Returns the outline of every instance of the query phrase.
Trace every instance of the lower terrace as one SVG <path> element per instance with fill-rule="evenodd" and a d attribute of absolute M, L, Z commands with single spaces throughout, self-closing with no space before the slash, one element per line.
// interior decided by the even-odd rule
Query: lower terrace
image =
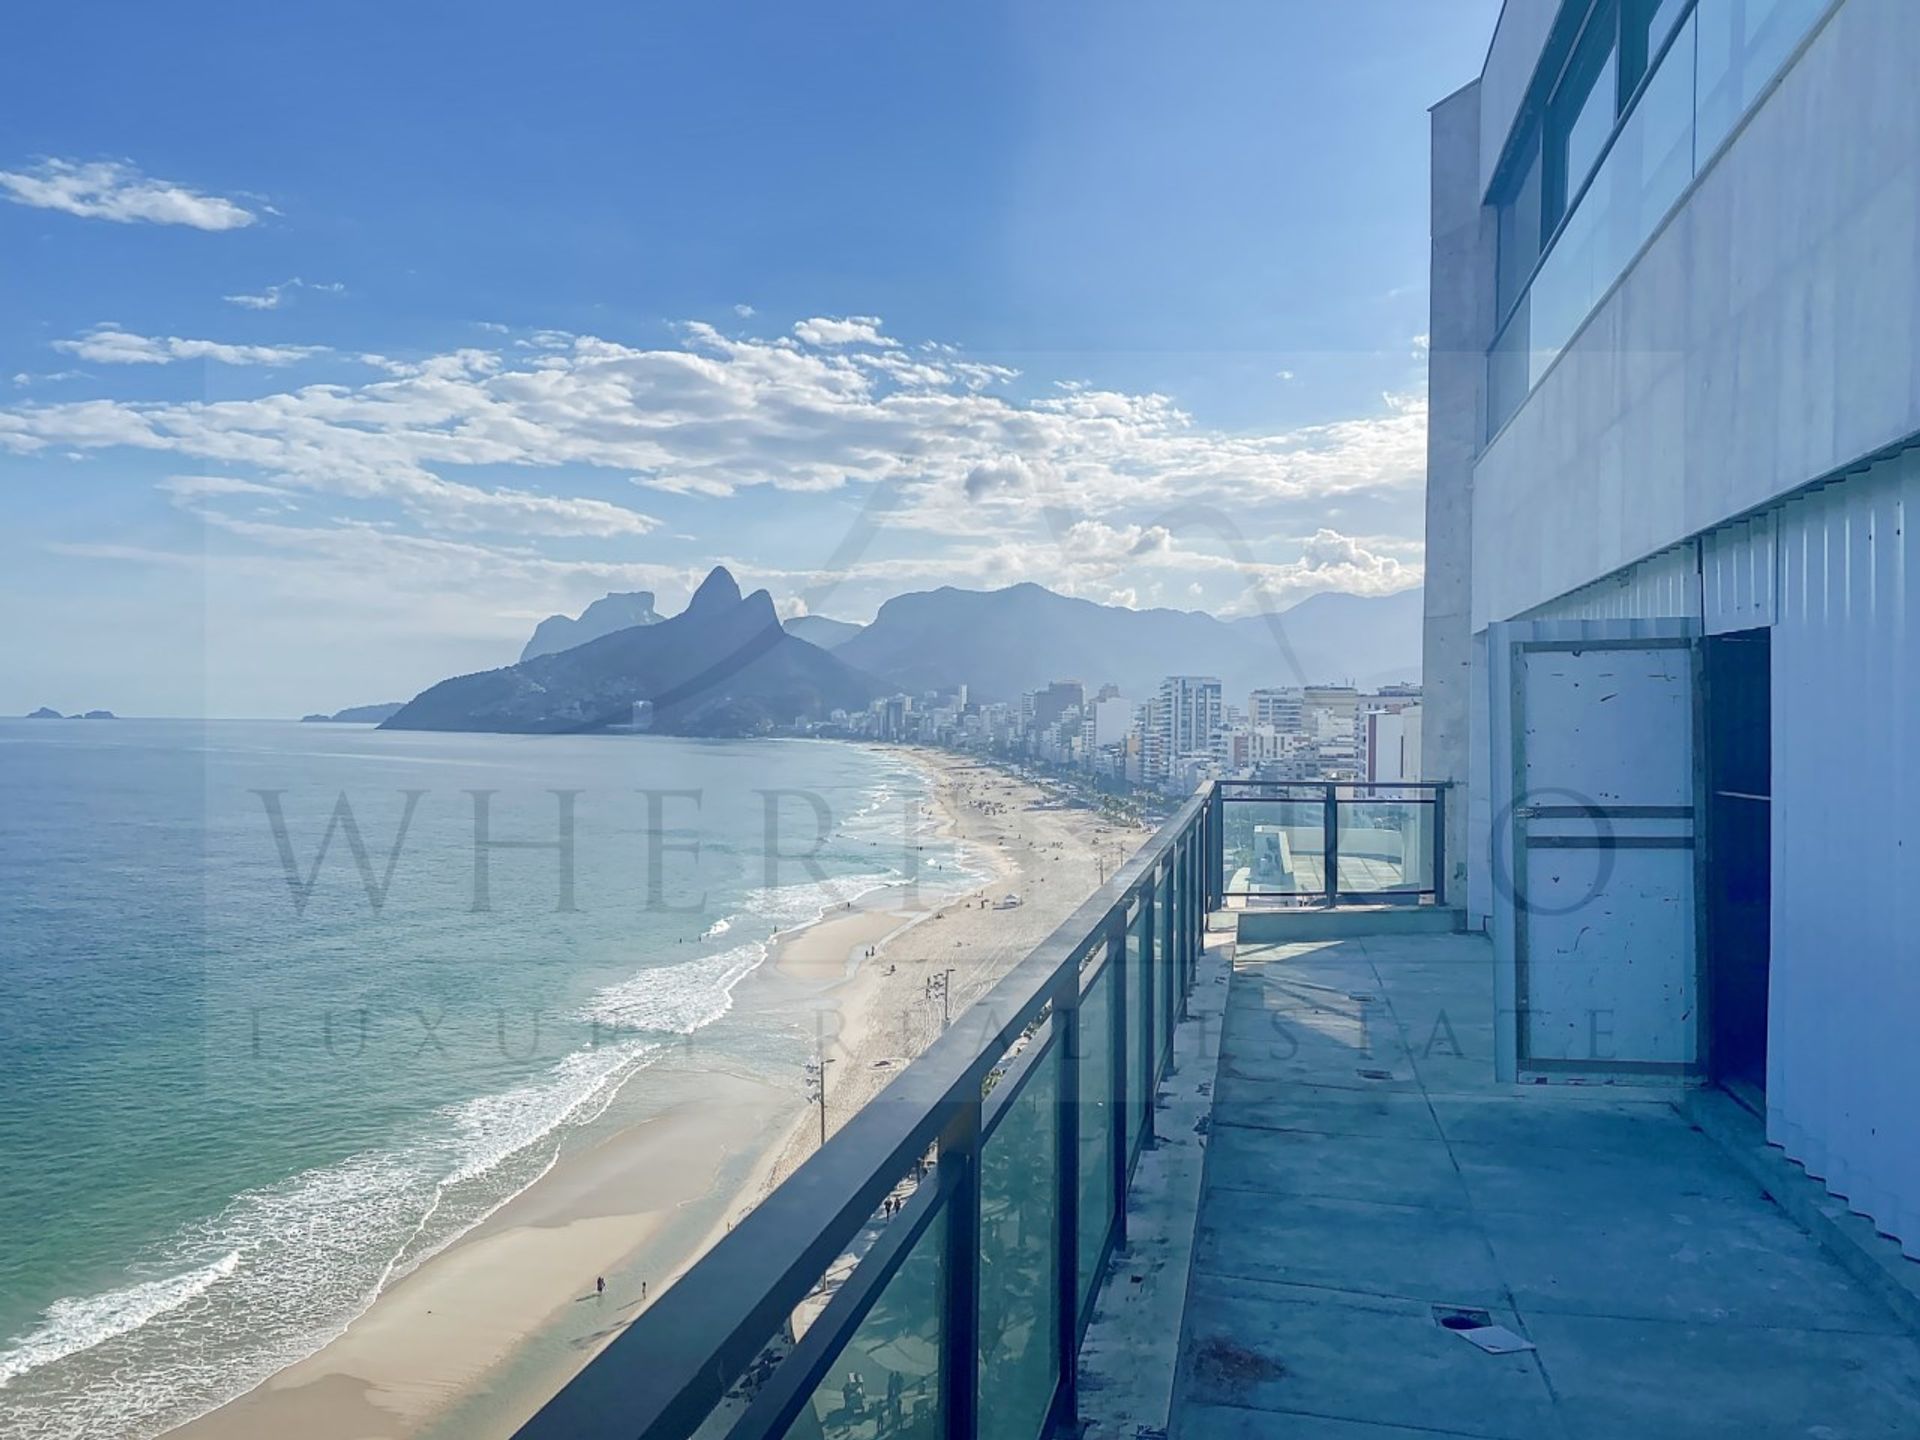
<path fill-rule="evenodd" d="M 1497 1085 L 1491 948 L 1482 936 L 1444 932 L 1445 909 L 1414 883 L 1364 911 L 1225 912 L 1235 856 L 1218 786 L 1203 790 L 1098 894 L 552 1400 L 521 1436 L 847 1440 L 1286 1437 L 1314 1440 L 1666 1436 L 1842 1439 L 1920 1435 L 1919 1293 L 1897 1266 L 1875 1269 L 1802 1203 L 1809 1183 L 1696 1092 L 1640 1086 Z M 1233 931 L 1272 933 L 1298 921 L 1298 938 L 1243 943 Z M 1357 828 L 1324 816 L 1329 837 Z"/>

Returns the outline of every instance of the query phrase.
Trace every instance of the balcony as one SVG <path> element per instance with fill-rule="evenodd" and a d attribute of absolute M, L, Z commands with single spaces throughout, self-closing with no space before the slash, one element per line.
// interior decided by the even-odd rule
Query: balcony
<path fill-rule="evenodd" d="M 1677 1109 L 1677 1089 L 1496 1086 L 1491 953 L 1476 935 L 1379 933 L 1271 945 L 1251 941 L 1221 910 L 1264 824 L 1315 832 L 1272 808 L 1315 802 L 1212 785 L 1196 794 L 1112 880 L 617 1339 L 518 1433 L 526 1440 L 974 1439 L 1064 1434 L 1410 1440 L 1417 1436 L 1844 1436 L 1920 1434 L 1920 1350 L 1882 1293 L 1853 1278 Z M 1441 908 L 1419 853 L 1435 856 L 1443 801 L 1352 790 L 1319 796 L 1321 837 L 1396 830 L 1399 857 L 1328 846 L 1318 894 L 1399 900 L 1371 915 Z"/>

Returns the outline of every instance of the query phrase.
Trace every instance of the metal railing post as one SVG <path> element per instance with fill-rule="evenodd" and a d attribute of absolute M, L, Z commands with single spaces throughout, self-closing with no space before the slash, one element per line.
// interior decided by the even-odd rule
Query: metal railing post
<path fill-rule="evenodd" d="M 1432 818 L 1433 832 L 1431 847 L 1434 901 L 1436 907 L 1445 906 L 1446 899 L 1446 786 L 1435 787 L 1429 812 Z"/>
<path fill-rule="evenodd" d="M 1178 952 L 1180 961 L 1179 1012 L 1181 1021 L 1185 1022 L 1189 1016 L 1188 1002 L 1195 968 L 1196 952 L 1194 937 L 1195 894 L 1197 835 L 1192 835 L 1182 851 L 1181 872 L 1177 883 L 1178 897 L 1176 908 L 1180 941 Z"/>
<path fill-rule="evenodd" d="M 1334 908 L 1339 893 L 1338 878 L 1338 812 L 1337 783 L 1330 782 L 1324 786 L 1323 813 L 1323 829 L 1324 895 L 1327 908 Z"/>
<path fill-rule="evenodd" d="M 1140 931 L 1142 938 L 1140 948 L 1142 1012 L 1141 1016 L 1143 1105 L 1140 1126 L 1142 1148 L 1154 1142 L 1153 1098 L 1158 1079 L 1155 1038 L 1157 978 L 1155 971 L 1155 934 L 1158 885 L 1157 876 L 1150 869 L 1141 893 Z"/>
<path fill-rule="evenodd" d="M 981 1129 L 982 1103 L 977 1096 L 963 1103 L 954 1122 L 940 1142 L 938 1156 L 942 1187 L 947 1189 L 941 1368 L 942 1395 L 948 1440 L 974 1440 L 978 1433 Z"/>
<path fill-rule="evenodd" d="M 1079 988 L 1076 983 L 1071 998 L 1057 1004 L 1052 1015 L 1061 1055 L 1058 1087 L 1057 1152 L 1056 1175 L 1059 1188 L 1056 1207 L 1057 1305 L 1056 1339 L 1058 1376 L 1052 1433 L 1072 1433 L 1077 1425 L 1077 1367 L 1079 1292 L 1080 1104 L 1079 1083 L 1081 1059 Z"/>
<path fill-rule="evenodd" d="M 1214 782 L 1205 811 L 1207 834 L 1206 854 L 1209 873 L 1207 880 L 1207 891 L 1211 899 L 1209 909 L 1216 908 L 1224 897 L 1224 801 L 1219 782 Z"/>

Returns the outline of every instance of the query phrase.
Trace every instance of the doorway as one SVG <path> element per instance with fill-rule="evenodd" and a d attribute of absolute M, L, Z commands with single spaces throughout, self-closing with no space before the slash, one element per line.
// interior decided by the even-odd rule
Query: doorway
<path fill-rule="evenodd" d="M 1755 1112 L 1764 1115 L 1769 989 L 1771 865 L 1770 630 L 1761 628 L 1708 637 L 1704 643 L 1703 676 L 1707 807 L 1702 883 L 1706 901 L 1709 1065 L 1712 1078 Z"/>

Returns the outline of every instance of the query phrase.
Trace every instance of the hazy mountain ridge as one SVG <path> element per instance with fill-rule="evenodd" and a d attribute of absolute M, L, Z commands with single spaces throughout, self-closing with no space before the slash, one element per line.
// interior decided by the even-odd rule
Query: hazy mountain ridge
<path fill-rule="evenodd" d="M 623 629 L 660 623 L 662 619 L 655 610 L 655 595 L 651 592 L 613 592 L 591 603 L 577 618 L 559 614 L 552 615 L 539 623 L 520 654 L 521 662 L 566 650 Z"/>
<path fill-rule="evenodd" d="M 826 650 L 836 649 L 850 639 L 861 632 L 864 627 L 858 624 L 817 615 L 802 615 L 786 619 L 784 626 L 788 633 Z"/>
<path fill-rule="evenodd" d="M 681 614 L 649 624 L 630 626 L 573 647 L 498 669 L 449 679 L 423 691 L 382 728 L 525 733 L 569 733 L 599 730 L 631 722 L 636 702 L 651 702 L 650 729 L 658 733 L 700 736 L 752 735 L 792 725 L 797 719 L 824 720 L 833 708 L 863 709 L 877 693 L 873 680 L 783 629 L 765 589 L 744 597 L 727 570 L 713 569 Z"/>
<path fill-rule="evenodd" d="M 1162 609 L 1132 610 L 1059 595 L 1030 582 L 994 592 L 944 588 L 900 596 L 883 604 L 874 621 L 840 646 L 837 656 L 910 693 L 966 682 L 972 698 L 1008 701 L 1059 678 L 1117 684 L 1126 695 L 1144 699 L 1169 674 L 1216 675 L 1231 694 L 1265 686 L 1419 679 L 1422 595 L 1418 588 L 1379 598 L 1321 594 L 1277 613 L 1224 621 L 1202 612 Z"/>

